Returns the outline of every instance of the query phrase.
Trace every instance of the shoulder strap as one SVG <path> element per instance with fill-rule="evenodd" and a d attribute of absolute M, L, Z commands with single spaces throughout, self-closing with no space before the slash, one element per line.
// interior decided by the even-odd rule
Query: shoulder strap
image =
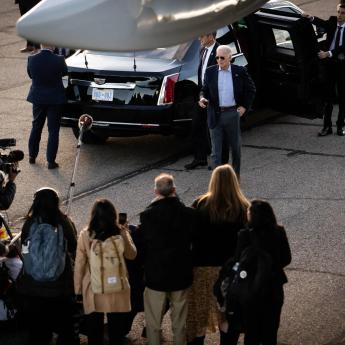
<path fill-rule="evenodd" d="M 124 288 L 123 278 L 124 276 L 123 261 L 121 259 L 116 242 L 113 236 L 111 236 L 111 240 L 113 244 L 114 248 L 116 252 L 116 254 L 119 260 L 119 269 L 120 273 L 121 287 L 122 291 Z"/>

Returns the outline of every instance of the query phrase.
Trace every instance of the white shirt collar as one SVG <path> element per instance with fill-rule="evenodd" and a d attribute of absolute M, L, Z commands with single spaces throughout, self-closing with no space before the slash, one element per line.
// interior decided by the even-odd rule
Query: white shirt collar
<path fill-rule="evenodd" d="M 226 70 L 221 69 L 219 65 L 218 67 L 218 71 L 229 71 L 231 74 L 231 64 L 230 62 L 229 68 Z"/>

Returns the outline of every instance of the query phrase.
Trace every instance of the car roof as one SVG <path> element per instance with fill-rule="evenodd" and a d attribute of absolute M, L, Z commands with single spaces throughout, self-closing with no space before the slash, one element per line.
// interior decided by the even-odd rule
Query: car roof
<path fill-rule="evenodd" d="M 297 6 L 291 2 L 290 1 L 282 0 L 270 0 L 261 7 L 261 8 L 266 9 L 278 9 L 284 7 L 288 7 L 293 9 L 297 12 L 295 13 L 302 13 L 303 11 Z"/>

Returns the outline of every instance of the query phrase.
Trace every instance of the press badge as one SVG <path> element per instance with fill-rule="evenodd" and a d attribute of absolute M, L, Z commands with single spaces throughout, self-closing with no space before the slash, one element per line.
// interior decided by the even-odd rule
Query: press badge
<path fill-rule="evenodd" d="M 116 284 L 117 282 L 117 278 L 115 277 L 108 277 L 108 284 Z"/>

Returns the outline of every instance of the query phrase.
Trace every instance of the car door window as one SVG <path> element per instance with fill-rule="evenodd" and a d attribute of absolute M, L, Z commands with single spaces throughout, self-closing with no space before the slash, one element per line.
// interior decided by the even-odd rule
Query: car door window
<path fill-rule="evenodd" d="M 276 46 L 277 50 L 281 53 L 289 55 L 295 55 L 293 43 L 292 39 L 291 39 L 289 31 L 281 29 L 276 28 L 272 28 Z"/>

